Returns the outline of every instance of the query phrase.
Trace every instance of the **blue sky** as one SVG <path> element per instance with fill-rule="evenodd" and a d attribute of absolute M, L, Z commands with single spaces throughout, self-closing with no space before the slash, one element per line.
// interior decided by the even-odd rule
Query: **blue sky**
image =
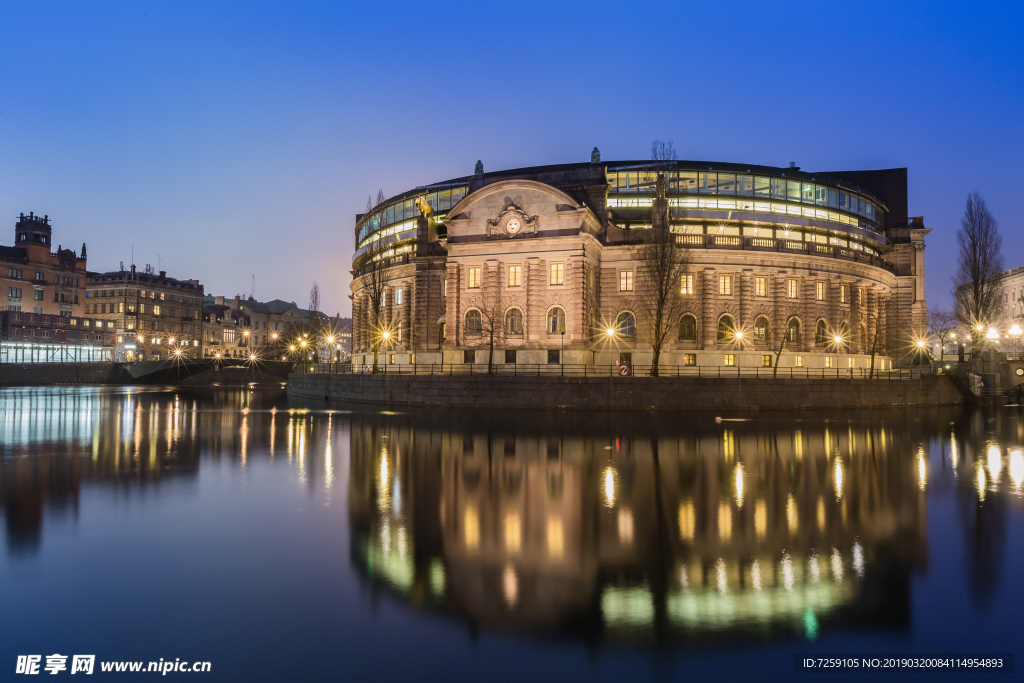
<path fill-rule="evenodd" d="M 374 2 L 370 3 L 0 2 L 0 244 L 11 244 L 16 214 L 31 211 L 51 216 L 57 243 L 76 248 L 88 242 L 90 269 L 115 269 L 121 261 L 158 265 L 176 277 L 199 278 L 211 294 L 249 293 L 254 273 L 256 296 L 306 302 L 313 279 L 320 283 L 325 311 L 347 313 L 354 216 L 380 187 L 388 196 L 415 186 L 470 173 L 478 157 L 488 170 L 586 160 L 596 144 L 605 159 L 646 157 L 652 138 L 673 140 L 682 158 L 780 165 L 795 161 L 806 170 L 909 167 L 911 215 L 923 215 L 931 232 L 926 253 L 928 305 L 948 305 L 956 229 L 968 191 L 980 190 L 1001 224 L 1007 267 L 1024 264 L 1024 238 L 1013 202 L 1023 184 L 1024 49 L 1016 34 L 1024 14 L 1019 4 L 889 3 Z"/>

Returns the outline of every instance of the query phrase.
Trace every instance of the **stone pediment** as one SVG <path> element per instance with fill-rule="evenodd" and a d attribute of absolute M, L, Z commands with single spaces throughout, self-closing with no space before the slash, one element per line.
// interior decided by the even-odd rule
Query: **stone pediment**
<path fill-rule="evenodd" d="M 515 179 L 487 185 L 469 194 L 452 209 L 444 220 L 450 240 L 506 239 L 542 235 L 555 231 L 563 235 L 572 230 L 581 231 L 588 228 L 596 232 L 599 228 L 599 222 L 590 210 L 562 191 L 550 185 L 532 180 Z"/>

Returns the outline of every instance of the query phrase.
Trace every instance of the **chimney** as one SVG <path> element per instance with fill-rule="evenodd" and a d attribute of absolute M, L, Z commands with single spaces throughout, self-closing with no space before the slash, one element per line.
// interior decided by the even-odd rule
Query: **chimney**
<path fill-rule="evenodd" d="M 166 276 L 166 271 L 161 270 L 160 272 L 159 270 L 159 275 L 161 278 L 165 278 Z"/>
<path fill-rule="evenodd" d="M 794 169 L 797 168 L 796 163 L 795 161 L 790 161 L 789 163 L 789 167 Z"/>

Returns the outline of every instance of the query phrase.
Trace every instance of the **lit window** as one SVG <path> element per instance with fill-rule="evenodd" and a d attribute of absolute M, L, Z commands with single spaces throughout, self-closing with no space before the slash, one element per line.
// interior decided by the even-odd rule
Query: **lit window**
<path fill-rule="evenodd" d="M 724 366 L 735 366 L 735 354 L 724 354 Z"/>
<path fill-rule="evenodd" d="M 480 270 L 479 266 L 474 268 L 468 268 L 468 288 L 480 288 Z"/>
<path fill-rule="evenodd" d="M 795 279 L 788 279 L 788 298 L 795 299 L 798 297 L 798 281 Z"/>
<path fill-rule="evenodd" d="M 816 282 L 816 299 L 819 301 L 825 301 L 825 294 L 826 282 Z"/>
<path fill-rule="evenodd" d="M 619 273 L 620 277 L 620 291 L 633 291 L 633 271 L 622 271 Z"/>
<path fill-rule="evenodd" d="M 849 285 L 844 284 L 840 286 L 840 303 L 849 303 Z"/>
<path fill-rule="evenodd" d="M 772 356 L 764 353 L 761 357 L 762 363 L 762 367 L 772 367 Z"/>
<path fill-rule="evenodd" d="M 155 316 L 159 316 L 160 314 L 160 308 L 162 308 L 158 305 L 154 305 L 153 308 L 153 315 Z"/>
<path fill-rule="evenodd" d="M 848 367 L 850 368 L 854 368 L 855 366 L 855 360 L 852 358 L 848 358 Z"/>
<path fill-rule="evenodd" d="M 394 301 L 395 305 L 401 305 L 403 301 L 403 288 L 395 288 L 395 294 Z"/>
<path fill-rule="evenodd" d="M 719 285 L 720 295 L 731 295 L 731 276 L 726 276 L 724 275 L 719 277 Z"/>
<path fill-rule="evenodd" d="M 447 279 L 445 278 L 446 279 L 442 279 L 442 297 L 447 297 Z"/>
<path fill-rule="evenodd" d="M 767 281 L 766 277 L 755 277 L 755 295 L 759 297 L 763 297 L 767 296 Z"/>
<path fill-rule="evenodd" d="M 550 265 L 550 275 L 549 284 L 555 286 L 564 284 L 564 264 L 560 263 L 554 263 Z"/>
<path fill-rule="evenodd" d="M 696 366 L 696 354 L 684 354 L 683 359 L 683 366 Z"/>
<path fill-rule="evenodd" d="M 833 366 L 833 358 L 830 356 L 826 356 L 825 359 L 825 367 L 828 368 L 832 368 Z"/>
<path fill-rule="evenodd" d="M 693 274 L 687 274 L 682 276 L 681 281 L 682 282 L 681 293 L 684 295 L 693 295 Z"/>
<path fill-rule="evenodd" d="M 767 339 L 767 332 L 769 325 L 768 319 L 763 316 L 759 316 L 755 321 L 753 335 L 754 341 L 761 342 L 765 342 Z"/>
<path fill-rule="evenodd" d="M 513 265 L 508 267 L 508 287 L 520 287 L 521 285 L 522 265 Z"/>

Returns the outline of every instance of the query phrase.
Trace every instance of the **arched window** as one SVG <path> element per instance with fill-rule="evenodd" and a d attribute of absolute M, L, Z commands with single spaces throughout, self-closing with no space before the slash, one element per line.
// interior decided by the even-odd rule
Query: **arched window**
<path fill-rule="evenodd" d="M 726 341 L 734 341 L 736 328 L 734 320 L 730 315 L 724 315 L 719 321 L 718 326 L 717 339 L 719 342 Z"/>
<path fill-rule="evenodd" d="M 800 340 L 801 328 L 799 320 L 795 318 L 792 318 L 788 321 L 787 326 L 786 339 L 787 343 L 799 343 Z"/>
<path fill-rule="evenodd" d="M 829 337 L 826 322 L 822 319 L 817 321 L 815 329 L 815 341 L 816 345 L 824 345 L 828 344 L 830 340 Z"/>
<path fill-rule="evenodd" d="M 516 308 L 512 308 L 507 311 L 505 318 L 505 334 L 507 337 L 520 338 L 523 336 L 523 318 L 522 311 Z"/>
<path fill-rule="evenodd" d="M 679 341 L 697 341 L 697 329 L 696 320 L 694 316 L 690 314 L 686 314 L 680 319 L 679 328 Z"/>
<path fill-rule="evenodd" d="M 565 330 L 565 311 L 560 307 L 554 307 L 549 310 L 547 317 L 547 328 L 548 334 L 557 335 L 563 333 Z"/>
<path fill-rule="evenodd" d="M 616 322 L 616 328 L 617 332 L 620 337 L 631 338 L 636 336 L 636 327 L 634 315 L 631 312 L 625 311 L 618 315 Z"/>
<path fill-rule="evenodd" d="M 769 321 L 767 317 L 763 316 L 756 317 L 754 324 L 753 336 L 754 342 L 766 342 L 768 337 Z"/>
<path fill-rule="evenodd" d="M 482 332 L 482 320 L 480 310 L 472 309 L 466 313 L 466 335 L 480 335 Z"/>

